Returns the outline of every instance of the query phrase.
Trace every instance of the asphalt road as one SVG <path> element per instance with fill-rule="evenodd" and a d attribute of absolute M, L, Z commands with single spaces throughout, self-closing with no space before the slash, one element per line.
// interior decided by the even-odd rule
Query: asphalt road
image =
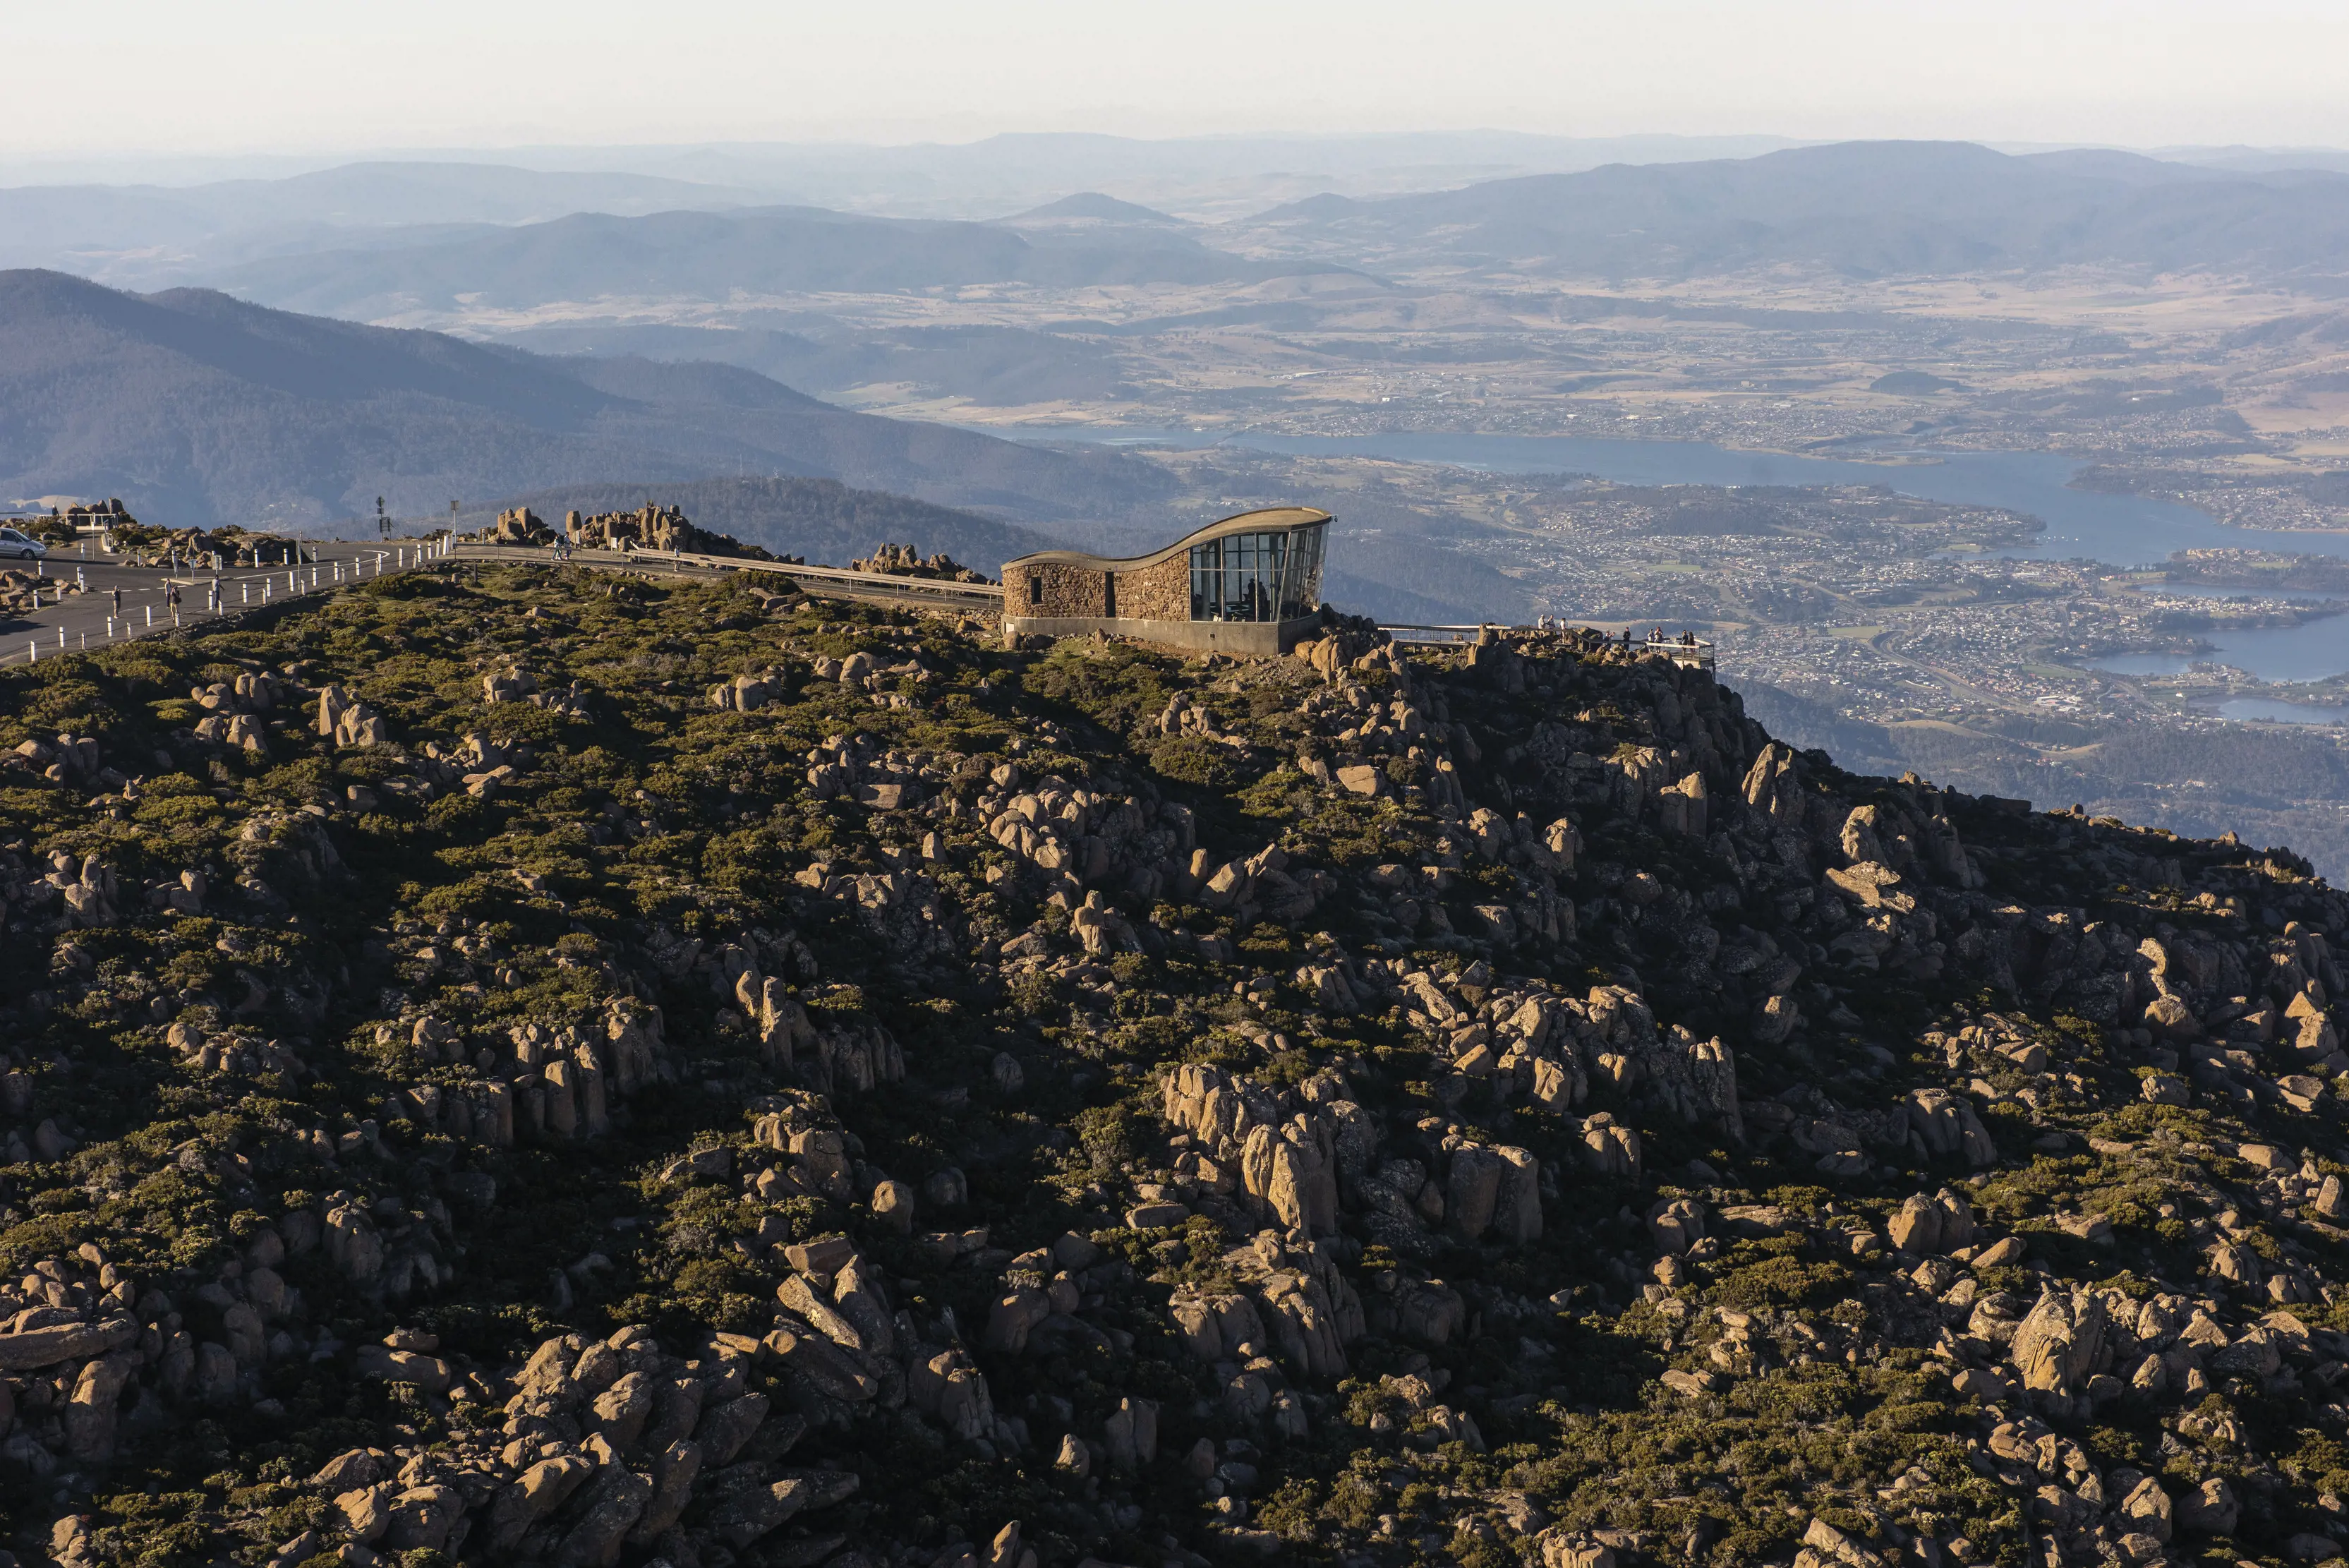
<path fill-rule="evenodd" d="M 85 589 L 30 612 L 0 613 L 0 667 L 105 646 L 108 642 L 165 632 L 286 597 L 328 593 L 339 587 L 413 566 L 430 546 L 411 540 L 383 544 L 320 543 L 303 546 L 312 559 L 298 566 L 231 568 L 221 571 L 134 566 L 91 550 L 86 555 L 71 547 L 52 551 L 41 567 L 49 580 L 45 594 L 79 583 Z M 30 564 L 0 559 L 0 570 L 26 570 Z M 170 591 L 176 587 L 181 601 L 175 608 L 170 602 Z"/>

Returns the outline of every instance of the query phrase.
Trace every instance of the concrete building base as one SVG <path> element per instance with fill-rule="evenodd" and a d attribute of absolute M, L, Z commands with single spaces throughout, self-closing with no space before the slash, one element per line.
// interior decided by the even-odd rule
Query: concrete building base
<path fill-rule="evenodd" d="M 1319 614 L 1278 622 L 1159 620 L 1099 618 L 1006 618 L 1006 633 L 1063 638 L 1100 632 L 1193 652 L 1216 652 L 1249 657 L 1277 657 L 1291 650 L 1298 642 L 1320 632 L 1324 622 Z"/>

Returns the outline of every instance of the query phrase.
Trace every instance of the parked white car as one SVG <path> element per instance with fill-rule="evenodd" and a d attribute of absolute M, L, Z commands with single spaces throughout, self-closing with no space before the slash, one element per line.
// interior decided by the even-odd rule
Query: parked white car
<path fill-rule="evenodd" d="M 47 547 L 44 542 L 12 527 L 0 525 L 0 559 L 38 560 L 46 558 Z"/>

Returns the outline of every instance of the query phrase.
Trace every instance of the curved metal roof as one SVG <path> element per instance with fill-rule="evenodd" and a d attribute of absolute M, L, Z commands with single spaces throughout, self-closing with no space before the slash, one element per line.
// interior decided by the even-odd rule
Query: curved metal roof
<path fill-rule="evenodd" d="M 1330 523 L 1332 514 L 1314 507 L 1297 506 L 1263 509 L 1237 514 L 1212 523 L 1156 551 L 1133 557 L 1105 557 L 1073 550 L 1046 550 L 1014 558 L 1002 565 L 1007 577 L 1013 569 L 1025 566 L 1049 564 L 1078 565 L 1103 570 L 1132 571 L 1158 564 L 1195 545 L 1231 535 L 1294 530 Z"/>

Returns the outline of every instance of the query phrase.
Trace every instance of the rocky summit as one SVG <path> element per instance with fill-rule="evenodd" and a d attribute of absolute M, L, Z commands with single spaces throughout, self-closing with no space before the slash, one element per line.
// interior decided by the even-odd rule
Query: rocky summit
<path fill-rule="evenodd" d="M 1590 633 L 1501 633 L 1473 648 L 1409 650 L 1342 618 L 1286 659 L 1183 658 L 1098 638 L 1007 648 L 994 628 L 703 581 L 446 566 L 0 677 L 0 1511 L 16 1563 L 1076 1568 L 1080 1564 L 2128 1564 L 2322 1562 L 2349 1535 L 2342 940 L 2349 905 L 2295 857 L 1847 772 L 1772 741 L 1708 671 Z"/>

